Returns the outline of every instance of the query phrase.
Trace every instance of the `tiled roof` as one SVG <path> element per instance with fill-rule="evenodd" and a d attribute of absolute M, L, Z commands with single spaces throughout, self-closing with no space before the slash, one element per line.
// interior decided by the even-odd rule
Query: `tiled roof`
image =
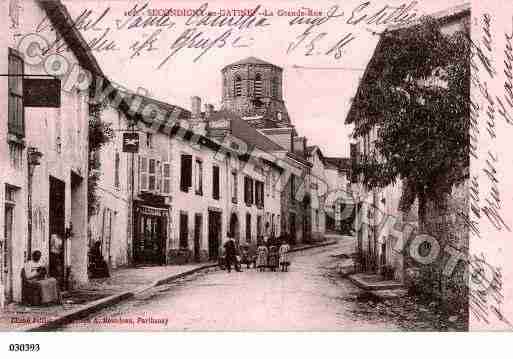
<path fill-rule="evenodd" d="M 247 143 L 248 145 L 256 147 L 264 151 L 283 151 L 284 149 L 279 145 L 267 137 L 251 126 L 237 114 L 235 112 L 225 109 L 221 109 L 221 110 L 213 112 L 207 121 L 214 121 L 225 120 L 229 121 L 229 131 L 231 135 L 240 139 Z M 217 129 L 211 129 L 211 136 Z"/>
<path fill-rule="evenodd" d="M 180 111 L 176 118 L 179 119 L 187 119 L 191 117 L 191 112 L 178 106 L 174 105 L 164 102 L 145 96 L 124 91 L 124 101 L 130 109 L 131 104 L 136 98 L 141 99 L 141 104 L 137 110 L 142 111 L 146 105 L 151 104 L 155 105 L 161 109 L 170 113 L 177 112 L 175 111 Z"/>
<path fill-rule="evenodd" d="M 285 149 L 252 127 L 239 117 L 237 118 L 231 118 L 230 131 L 232 135 L 244 141 L 249 145 L 255 146 L 261 150 L 266 151 L 282 151 Z"/>

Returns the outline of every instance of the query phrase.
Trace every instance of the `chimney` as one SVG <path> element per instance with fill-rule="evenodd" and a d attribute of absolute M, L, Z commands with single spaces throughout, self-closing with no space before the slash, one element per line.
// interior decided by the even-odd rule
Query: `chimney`
<path fill-rule="evenodd" d="M 214 111 L 214 106 L 211 104 L 205 104 L 205 118 L 207 118 L 207 119 L 211 117 Z"/>
<path fill-rule="evenodd" d="M 198 118 L 200 117 L 201 107 L 201 98 L 197 96 L 193 96 L 192 98 L 191 96 L 191 109 L 192 117 L 194 118 Z"/>
<path fill-rule="evenodd" d="M 293 140 L 293 152 L 304 154 L 306 151 L 306 137 L 294 137 Z"/>

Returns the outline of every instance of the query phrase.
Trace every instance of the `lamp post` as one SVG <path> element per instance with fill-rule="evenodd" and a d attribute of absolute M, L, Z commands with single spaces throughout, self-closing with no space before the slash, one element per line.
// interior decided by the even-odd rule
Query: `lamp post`
<path fill-rule="evenodd" d="M 34 147 L 29 147 L 27 150 L 28 176 L 27 197 L 27 227 L 28 231 L 27 254 L 26 259 L 31 260 L 32 248 L 32 182 L 33 178 L 34 170 L 36 166 L 40 165 L 40 159 L 42 158 L 43 154 Z"/>

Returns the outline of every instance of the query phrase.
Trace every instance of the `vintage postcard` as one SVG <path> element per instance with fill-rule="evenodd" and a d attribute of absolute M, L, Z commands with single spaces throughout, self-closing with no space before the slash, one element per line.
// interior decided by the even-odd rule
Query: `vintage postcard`
<path fill-rule="evenodd" d="M 513 163 L 509 157 L 513 135 L 513 1 L 425 0 L 270 1 L 194 0 L 2 0 L 1 5 L 0 90 L 0 331 L 434 331 L 513 330 L 513 275 L 511 231 L 513 227 Z M 35 343 L 9 351 L 38 351 Z"/>

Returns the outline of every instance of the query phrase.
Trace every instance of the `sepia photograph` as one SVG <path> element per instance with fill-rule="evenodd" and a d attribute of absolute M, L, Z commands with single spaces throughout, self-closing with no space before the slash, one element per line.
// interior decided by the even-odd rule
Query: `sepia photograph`
<path fill-rule="evenodd" d="M 0 165 L 0 332 L 266 332 L 465 332 L 475 330 L 510 330 L 513 267 L 509 269 L 511 196 L 506 192 L 513 184 L 513 163 L 506 157 L 513 121 L 512 28 L 513 5 L 495 0 L 483 5 L 460 0 L 430 1 L 263 1 L 3 0 L 2 5 Z M 37 351 L 34 345 L 8 351 Z"/>

